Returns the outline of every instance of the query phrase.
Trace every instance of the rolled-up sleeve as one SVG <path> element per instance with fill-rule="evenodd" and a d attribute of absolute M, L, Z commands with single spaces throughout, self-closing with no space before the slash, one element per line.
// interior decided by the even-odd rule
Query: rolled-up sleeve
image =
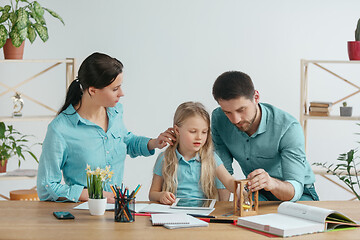
<path fill-rule="evenodd" d="M 306 171 L 306 166 L 307 162 L 305 153 L 304 148 L 304 137 L 303 132 L 301 126 L 297 123 L 291 124 L 282 137 L 280 142 L 280 146 L 283 171 L 283 176 L 284 180 L 292 184 L 294 188 L 295 192 L 294 196 L 290 201 L 297 201 L 301 197 L 303 193 Z"/>
<path fill-rule="evenodd" d="M 67 151 L 66 143 L 63 138 L 50 124 L 42 147 L 42 152 L 39 163 L 37 181 L 37 190 L 40 200 L 45 201 L 57 201 L 60 197 L 62 201 L 70 201 L 77 202 L 84 187 L 80 185 L 73 185 L 61 184 L 62 177 L 62 173 L 61 169 L 65 162 Z"/>

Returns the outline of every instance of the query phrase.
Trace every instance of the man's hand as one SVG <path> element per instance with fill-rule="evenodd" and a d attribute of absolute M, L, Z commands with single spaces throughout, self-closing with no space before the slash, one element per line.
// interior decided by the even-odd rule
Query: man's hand
<path fill-rule="evenodd" d="M 277 198 L 282 201 L 287 201 L 291 200 L 294 196 L 295 194 L 295 190 L 292 184 L 288 182 L 277 179 L 272 177 L 263 169 L 256 169 L 247 176 L 247 179 L 249 179 L 248 186 L 249 190 L 253 191 L 251 192 L 257 191 L 263 189 L 267 191 L 269 191 Z"/>
<path fill-rule="evenodd" d="M 263 169 L 256 169 L 247 176 L 247 179 L 249 179 L 248 186 L 249 190 L 254 191 L 252 192 L 257 191 L 263 189 L 264 189 L 267 191 L 271 191 L 277 187 L 277 182 Z"/>

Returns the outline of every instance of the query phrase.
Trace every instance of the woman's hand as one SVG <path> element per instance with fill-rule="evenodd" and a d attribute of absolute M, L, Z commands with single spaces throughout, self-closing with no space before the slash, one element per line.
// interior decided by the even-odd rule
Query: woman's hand
<path fill-rule="evenodd" d="M 166 191 L 162 192 L 161 191 L 160 199 L 160 203 L 170 205 L 174 203 L 176 199 L 175 195 L 174 194 L 170 192 L 164 192 Z"/>
<path fill-rule="evenodd" d="M 167 146 L 167 144 L 173 145 L 173 144 L 176 140 L 175 134 L 173 128 L 168 128 L 165 132 L 161 133 L 156 139 L 151 139 L 148 143 L 148 148 L 150 151 L 156 148 L 161 149 Z"/>

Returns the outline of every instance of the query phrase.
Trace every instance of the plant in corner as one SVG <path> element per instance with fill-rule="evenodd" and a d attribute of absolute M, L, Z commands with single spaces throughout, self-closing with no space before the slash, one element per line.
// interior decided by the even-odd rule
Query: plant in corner
<path fill-rule="evenodd" d="M 0 13 L 2 14 L 0 18 L 0 48 L 4 47 L 5 52 L 5 46 L 12 45 L 16 48 L 19 48 L 24 42 L 27 37 L 32 44 L 35 40 L 38 34 L 40 38 L 44 43 L 49 39 L 48 30 L 46 26 L 46 22 L 44 16 L 45 11 L 54 17 L 58 19 L 65 25 L 63 19 L 55 12 L 47 8 L 43 7 L 36 1 L 31 2 L 26 0 L 9 0 L 10 5 L 0 6 Z M 18 58 L 22 59 L 22 53 L 20 58 L 19 56 Z"/>
<path fill-rule="evenodd" d="M 360 60 L 360 18 L 357 23 L 357 26 L 355 32 L 355 41 L 348 41 L 348 51 L 349 59 L 352 60 Z"/>
<path fill-rule="evenodd" d="M 358 163 L 355 162 L 355 159 L 358 159 L 358 156 L 356 156 L 356 149 L 352 149 L 346 153 L 340 154 L 337 160 L 338 161 L 336 164 L 318 163 L 313 163 L 312 165 L 323 167 L 327 170 L 327 173 L 330 173 L 335 176 L 348 186 L 355 195 L 359 201 L 360 199 L 360 185 L 359 176 L 360 172 L 357 168 Z"/>
<path fill-rule="evenodd" d="M 38 160 L 34 153 L 30 151 L 32 150 L 25 143 L 29 142 L 28 137 L 30 135 L 24 135 L 13 128 L 13 126 L 11 125 L 6 126 L 4 122 L 0 122 L 0 167 L 6 166 L 7 161 L 11 158 L 15 156 L 18 158 L 18 165 L 20 168 L 21 160 L 25 160 L 24 153 L 28 153 L 37 163 Z"/>

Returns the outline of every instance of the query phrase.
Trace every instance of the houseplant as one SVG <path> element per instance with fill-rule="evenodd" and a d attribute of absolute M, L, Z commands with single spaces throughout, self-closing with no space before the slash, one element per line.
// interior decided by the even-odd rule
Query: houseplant
<path fill-rule="evenodd" d="M 340 116 L 348 117 L 352 116 L 352 107 L 347 106 L 347 102 L 343 102 L 343 106 L 340 107 Z"/>
<path fill-rule="evenodd" d="M 352 149 L 346 153 L 340 154 L 337 160 L 337 164 L 317 163 L 312 164 L 318 166 L 325 168 L 327 171 L 327 173 L 330 173 L 335 176 L 348 186 L 355 195 L 359 201 L 360 199 L 360 185 L 359 176 L 360 172 L 357 168 L 358 163 L 354 160 L 359 158 L 356 155 L 356 149 Z"/>
<path fill-rule="evenodd" d="M 352 60 L 360 60 L 360 18 L 357 23 L 357 26 L 355 32 L 355 41 L 348 41 L 348 51 L 349 59 Z"/>
<path fill-rule="evenodd" d="M 54 17 L 58 19 L 64 24 L 63 19 L 55 12 L 47 8 L 41 6 L 37 1 L 17 0 L 9 0 L 10 5 L 0 6 L 0 13 L 2 14 L 0 18 L 0 48 L 4 47 L 4 55 L 7 54 L 6 50 L 13 49 L 21 50 L 20 45 L 23 49 L 25 39 L 28 38 L 31 43 L 33 43 L 38 35 L 43 42 L 47 41 L 49 37 L 44 16 L 45 11 Z M 12 55 L 18 59 L 22 59 L 22 53 L 21 56 L 17 55 Z M 5 57 L 7 60 L 7 55 Z"/>
<path fill-rule="evenodd" d="M 87 186 L 89 198 L 88 202 L 89 206 L 89 210 L 91 215 L 103 215 L 105 211 L 107 199 L 103 197 L 103 191 L 106 183 L 111 180 L 112 174 L 113 176 L 113 171 L 110 171 L 110 166 L 106 166 L 105 169 L 101 169 L 97 166 L 96 170 L 91 170 L 91 168 L 88 164 L 86 169 L 87 179 Z"/>
<path fill-rule="evenodd" d="M 29 135 L 24 135 L 13 128 L 13 126 L 11 125 L 6 126 L 4 122 L 0 122 L 0 167 L 4 168 L 0 172 L 6 172 L 6 165 L 8 160 L 13 157 L 18 157 L 18 165 L 20 168 L 21 160 L 25 160 L 24 153 L 28 153 L 34 160 L 38 162 L 38 160 L 34 153 L 29 149 L 31 148 L 24 144 L 29 141 L 28 139 Z"/>

